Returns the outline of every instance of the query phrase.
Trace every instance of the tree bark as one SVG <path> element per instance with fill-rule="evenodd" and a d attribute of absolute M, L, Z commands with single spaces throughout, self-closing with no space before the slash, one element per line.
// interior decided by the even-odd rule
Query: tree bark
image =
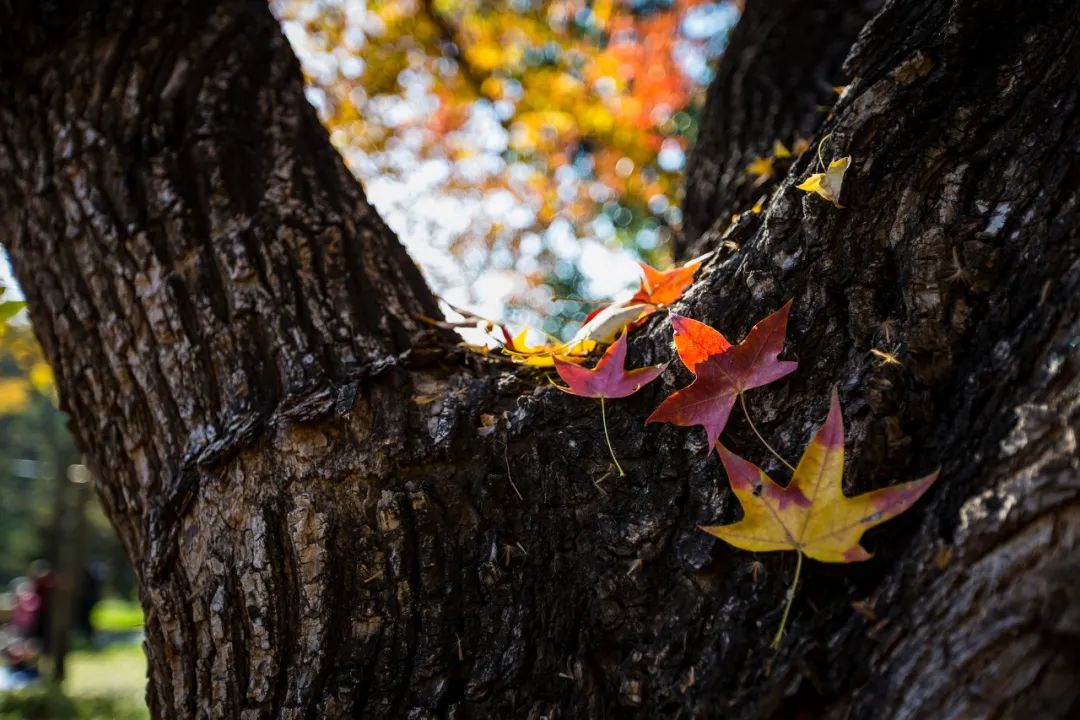
<path fill-rule="evenodd" d="M 786 456 L 795 457 L 823 417 L 830 386 L 839 384 L 848 426 L 847 491 L 861 492 L 941 466 L 942 478 L 918 507 L 866 538 L 877 557 L 858 566 L 807 565 L 787 638 L 777 653 L 768 650 L 795 559 L 783 553 L 754 557 L 715 542 L 696 526 L 735 519 L 738 508 L 699 430 L 641 424 L 662 395 L 686 381 L 679 371 L 607 410 L 627 478 L 613 478 L 595 404 L 457 355 L 446 338 L 423 335 L 414 315 L 434 313 L 430 292 L 333 153 L 304 98 L 297 66 L 267 11 L 255 1 L 229 0 L 211 8 L 195 2 L 150 3 L 61 15 L 46 5 L 0 10 L 0 226 L 81 446 L 91 459 L 107 509 L 140 576 L 147 620 L 151 707 L 156 717 L 1013 717 L 1066 717 L 1080 708 L 1080 593 L 1074 580 L 1080 567 L 1080 298 L 1080 8 L 1065 0 L 1031 3 L 985 0 L 889 2 L 862 31 L 845 64 L 853 86 L 818 132 L 828 157 L 853 156 L 838 208 L 793 189 L 817 161 L 806 154 L 783 180 L 739 251 L 711 261 L 678 309 L 738 337 L 759 317 L 795 297 L 788 350 L 801 362 L 797 374 L 750 396 L 758 426 Z M 671 335 L 659 317 L 632 341 L 631 363 L 669 358 Z M 724 442 L 780 476 L 738 418 Z M 502 416 L 497 433 L 478 436 L 480 413 Z M 695 163 L 703 168 L 713 145 L 703 138 Z M 895 354 L 900 364 L 877 363 L 872 348 Z"/>
<path fill-rule="evenodd" d="M 882 2 L 878 0 L 820 0 L 812 3 L 801 0 L 749 1 L 718 64 L 699 123 L 698 138 L 688 164 L 683 205 L 683 227 L 676 240 L 676 254 L 688 259 L 713 249 L 719 237 L 730 229 L 732 215 L 742 214 L 745 226 L 738 229 L 741 236 L 751 235 L 757 224 L 749 211 L 758 199 L 769 196 L 784 176 L 785 161 L 778 163 L 776 176 L 756 178 L 747 172 L 748 165 L 758 156 L 769 156 L 777 140 L 792 148 L 796 137 L 811 139 L 837 97 L 833 87 L 845 84 L 842 63 L 857 35 Z"/>

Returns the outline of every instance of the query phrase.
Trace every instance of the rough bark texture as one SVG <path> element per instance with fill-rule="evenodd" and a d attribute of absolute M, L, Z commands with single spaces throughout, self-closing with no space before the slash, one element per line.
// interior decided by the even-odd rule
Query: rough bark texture
<path fill-rule="evenodd" d="M 737 336 L 789 297 L 796 298 L 789 345 L 801 366 L 788 382 L 753 393 L 751 407 L 765 434 L 788 456 L 797 455 L 839 383 L 848 425 L 850 493 L 942 466 L 942 479 L 916 510 L 867 536 L 877 558 L 858 566 L 807 565 L 786 643 L 776 655 L 768 649 L 795 558 L 738 553 L 699 532 L 698 523 L 733 520 L 739 511 L 699 430 L 641 425 L 661 395 L 687 379 L 679 371 L 608 410 L 627 478 L 612 477 L 595 404 L 445 354 L 437 365 L 411 318 L 432 305 L 416 273 L 336 159 L 304 101 L 296 65 L 264 7 L 235 0 L 208 11 L 180 1 L 89 14 L 53 27 L 11 24 L 0 10 L 0 225 L 81 443 L 100 474 L 103 499 L 140 575 L 147 614 L 151 706 L 158 717 L 785 717 L 1064 717 L 1077 711 L 1080 692 L 1080 463 L 1077 446 L 1080 397 L 1080 10 L 1073 1 L 913 0 L 889 3 L 862 32 L 845 66 L 857 82 L 816 137 L 832 132 L 829 154 L 854 156 L 839 210 L 792 187 L 812 169 L 808 154 L 785 179 L 740 251 L 708 266 L 679 309 Z M 668 357 L 670 336 L 659 318 L 633 342 L 632 362 Z M 774 471 L 740 420 L 734 420 L 724 441 Z M 505 414 L 497 434 L 478 436 L 479 413 Z M 871 348 L 891 351 L 901 364 L 876 363 Z"/>
<path fill-rule="evenodd" d="M 858 33 L 880 5 L 882 0 L 772 0 L 748 3 L 719 62 L 700 121 L 701 130 L 688 166 L 683 205 L 683 228 L 676 241 L 677 254 L 691 258 L 714 248 L 718 236 L 728 230 L 732 214 L 745 213 L 760 198 L 769 196 L 783 176 L 784 163 L 777 164 L 777 178 L 758 178 L 749 175 L 746 169 L 756 156 L 770 156 L 775 140 L 792 146 L 796 136 L 811 139 L 836 98 L 833 87 L 846 83 L 841 65 Z M 748 228 L 739 229 L 744 236 Z"/>
<path fill-rule="evenodd" d="M 271 418 L 310 413 L 335 402 L 334 392 L 389 364 L 410 347 L 418 312 L 435 313 L 435 303 L 411 260 L 365 201 L 358 186 L 329 145 L 298 80 L 298 65 L 272 17 L 257 3 L 109 3 L 75 14 L 66 3 L 27 3 L 22 16 L 0 19 L 3 66 L 3 219 L 7 244 L 15 255 L 26 248 L 27 294 L 35 307 L 36 327 L 64 387 L 79 388 L 63 395 L 84 442 L 115 443 L 105 460 L 106 492 L 128 490 L 112 499 L 118 522 L 128 523 L 190 483 L 183 468 L 216 462 L 261 433 Z M 142 526 L 121 533 L 138 563 L 154 540 Z"/>

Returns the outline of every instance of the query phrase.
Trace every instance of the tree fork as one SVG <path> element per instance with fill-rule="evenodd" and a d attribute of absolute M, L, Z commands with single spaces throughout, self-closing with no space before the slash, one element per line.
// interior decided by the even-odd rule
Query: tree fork
<path fill-rule="evenodd" d="M 596 486 L 611 465 L 593 404 L 444 354 L 441 365 L 424 348 L 446 349 L 452 341 L 422 337 L 411 313 L 435 311 L 417 272 L 365 202 L 306 105 L 297 65 L 264 5 L 236 0 L 224 3 L 112 4 L 84 14 L 45 14 L 14 24 L 11 3 L 0 7 L 0 226 L 81 445 L 92 461 L 106 507 L 143 582 L 152 711 L 158 717 L 425 717 L 786 716 L 798 711 L 828 717 L 1065 716 L 1076 708 L 1080 491 L 1076 443 L 1080 396 L 1080 179 L 1080 19 L 1074 3 L 978 0 L 889 2 L 862 31 L 845 67 L 856 82 L 815 136 L 833 135 L 826 152 L 853 155 L 839 210 L 792 187 L 811 170 L 809 154 L 796 163 L 738 252 L 709 264 L 678 310 L 738 336 L 760 315 L 795 297 L 788 342 L 801 367 L 788 381 L 750 395 L 757 424 L 786 456 L 802 445 L 823 415 L 829 387 L 839 383 L 848 421 L 850 493 L 943 465 L 940 483 L 911 514 L 867 537 L 878 557 L 857 567 L 807 563 L 780 651 L 768 648 L 793 568 L 790 556 L 752 558 L 719 546 L 696 526 L 735 518 L 736 504 L 696 430 L 641 425 L 661 394 L 658 383 L 609 408 L 628 477 Z M 631 345 L 634 365 L 668 359 L 670 335 L 658 318 Z M 737 451 L 759 450 L 748 426 L 735 419 L 724 441 Z M 478 436 L 480 412 L 507 416 L 505 435 Z M 901 364 L 878 365 L 870 352 L 887 341 Z"/>

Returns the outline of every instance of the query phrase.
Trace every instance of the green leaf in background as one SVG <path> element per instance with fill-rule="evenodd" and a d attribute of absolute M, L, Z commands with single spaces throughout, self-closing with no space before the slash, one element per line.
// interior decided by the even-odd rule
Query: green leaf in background
<path fill-rule="evenodd" d="M 4 324 L 25 307 L 26 303 L 23 301 L 4 301 L 0 303 L 0 325 Z"/>

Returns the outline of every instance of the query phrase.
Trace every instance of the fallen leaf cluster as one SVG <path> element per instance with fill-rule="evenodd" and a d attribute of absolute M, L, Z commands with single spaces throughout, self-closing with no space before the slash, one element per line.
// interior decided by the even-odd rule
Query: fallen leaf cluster
<path fill-rule="evenodd" d="M 564 342 L 556 341 L 532 345 L 527 340 L 530 330 L 527 326 L 514 335 L 504 326 L 498 326 L 499 334 L 494 338 L 503 354 L 515 362 L 534 367 L 553 367 L 556 362 L 581 364 L 586 361 L 593 352 L 601 346 L 612 344 L 624 330 L 636 328 L 651 315 L 677 301 L 692 283 L 696 272 L 705 258 L 698 258 L 671 270 L 660 271 L 644 263 L 640 264 L 643 275 L 638 290 L 625 300 L 603 305 L 588 315 L 580 328 L 570 340 Z"/>
<path fill-rule="evenodd" d="M 838 392 L 833 389 L 828 417 L 803 454 L 788 485 L 779 485 L 757 466 L 731 452 L 718 441 L 738 400 L 749 424 L 767 449 L 792 468 L 763 438 L 751 420 L 744 398 L 746 392 L 782 379 L 797 369 L 797 362 L 782 359 L 791 301 L 756 324 L 739 344 L 732 344 L 723 334 L 702 322 L 671 313 L 675 349 L 682 363 L 696 377 L 692 383 L 668 396 L 647 419 L 645 423 L 664 422 L 686 427 L 701 426 L 706 434 L 708 451 L 717 450 L 731 487 L 743 510 L 743 518 L 732 524 L 701 527 L 704 531 L 740 549 L 756 552 L 791 550 L 798 552 L 796 571 L 774 646 L 781 641 L 805 556 L 822 562 L 845 563 L 867 560 L 872 556 L 859 544 L 863 533 L 905 511 L 935 482 L 936 472 L 916 481 L 902 483 L 850 498 L 842 493 L 844 434 Z M 625 370 L 627 344 L 625 331 L 592 369 L 555 359 L 554 367 L 567 386 L 559 388 L 573 395 L 600 399 L 606 441 L 620 475 L 625 474 L 619 464 L 608 433 L 604 400 L 629 396 L 661 375 L 665 364 Z"/>
<path fill-rule="evenodd" d="M 833 389 L 828 416 L 805 450 L 797 466 L 790 465 L 761 435 L 751 417 L 745 398 L 747 392 L 785 378 L 799 367 L 795 360 L 781 360 L 792 306 L 790 301 L 754 325 L 744 339 L 734 345 L 718 330 L 691 318 L 669 311 L 676 354 L 695 379 L 663 400 L 644 422 L 661 422 L 704 429 L 709 454 L 716 448 L 732 489 L 743 510 L 743 518 L 733 524 L 704 526 L 702 530 L 737 548 L 753 552 L 792 550 L 797 553 L 796 569 L 774 645 L 781 641 L 805 556 L 821 562 L 846 563 L 868 560 L 871 556 L 860 544 L 863 532 L 904 512 L 936 481 L 937 473 L 853 497 L 843 495 L 844 430 L 838 392 Z M 624 301 L 603 306 L 591 314 L 571 341 L 529 345 L 527 328 L 514 335 L 501 325 L 500 351 L 512 361 L 535 367 L 552 367 L 566 385 L 557 387 L 566 393 L 599 400 L 605 437 L 616 471 L 624 476 L 608 431 L 605 401 L 628 397 L 663 374 L 666 364 L 626 369 L 627 336 L 649 316 L 676 303 L 692 283 L 704 258 L 664 272 L 643 264 L 639 290 Z M 788 485 L 778 484 L 759 467 L 729 451 L 719 440 L 737 402 L 749 426 L 764 446 L 794 473 Z M 844 174 L 852 162 L 849 156 L 824 164 L 819 143 L 818 160 L 822 170 L 795 187 L 814 193 L 838 207 Z M 592 368 L 583 365 L 604 344 L 608 347 Z M 792 153 L 778 142 L 772 157 L 787 158 Z M 747 169 L 753 174 L 772 170 L 761 164 Z M 491 433 L 494 419 L 487 419 L 481 433 Z"/>

